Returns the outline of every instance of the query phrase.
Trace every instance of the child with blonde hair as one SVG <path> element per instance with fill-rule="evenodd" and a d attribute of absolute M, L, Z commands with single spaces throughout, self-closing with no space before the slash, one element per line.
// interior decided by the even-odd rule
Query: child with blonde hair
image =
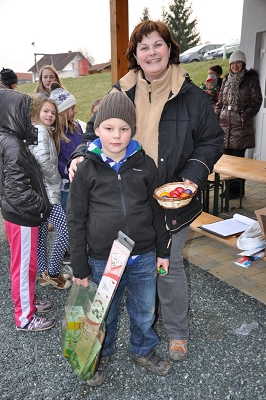
<path fill-rule="evenodd" d="M 57 82 L 60 87 L 64 89 L 65 89 L 62 83 L 57 71 L 53 66 L 49 65 L 44 65 L 41 69 L 39 73 L 39 79 L 37 87 L 35 89 L 35 93 L 39 93 L 44 97 L 49 97 L 50 95 L 50 86 L 52 82 Z"/>
<path fill-rule="evenodd" d="M 61 177 L 58 170 L 58 155 L 60 151 L 60 125 L 57 107 L 56 103 L 49 98 L 44 98 L 39 94 L 33 96 L 33 102 L 31 110 L 31 119 L 33 124 L 38 130 L 38 144 L 33 146 L 29 146 L 32 153 L 41 167 L 44 183 L 51 206 L 51 212 L 46 221 L 41 224 L 39 231 L 37 254 L 37 258 L 38 268 L 41 275 L 39 281 L 42 286 L 52 285 L 58 289 L 68 289 L 71 285 L 68 275 L 60 273 L 62 259 L 68 246 L 68 233 L 66 225 L 66 216 L 61 204 Z M 50 259 L 48 264 L 47 245 L 48 221 L 55 227 L 56 235 L 52 248 Z"/>

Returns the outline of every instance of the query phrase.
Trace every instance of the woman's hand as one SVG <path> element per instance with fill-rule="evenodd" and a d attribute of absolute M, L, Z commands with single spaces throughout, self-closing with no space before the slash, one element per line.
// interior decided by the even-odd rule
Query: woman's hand
<path fill-rule="evenodd" d="M 198 189 L 198 185 L 197 185 L 191 181 L 187 179 L 183 178 L 184 186 L 186 188 L 188 188 L 191 184 L 191 186 L 195 187 L 196 191 Z"/>
<path fill-rule="evenodd" d="M 157 260 L 157 270 L 159 274 L 160 275 L 162 276 L 168 274 L 169 263 L 169 259 L 165 259 L 158 257 Z M 161 267 L 164 270 L 163 273 L 159 273 Z"/>
<path fill-rule="evenodd" d="M 69 179 L 71 183 L 74 177 L 74 175 L 77 169 L 77 165 L 84 160 L 84 156 L 81 156 L 74 158 L 71 162 L 69 169 Z"/>
<path fill-rule="evenodd" d="M 87 277 L 83 279 L 73 277 L 72 279 L 73 283 L 74 281 L 77 285 L 87 287 L 89 286 L 88 278 Z"/>

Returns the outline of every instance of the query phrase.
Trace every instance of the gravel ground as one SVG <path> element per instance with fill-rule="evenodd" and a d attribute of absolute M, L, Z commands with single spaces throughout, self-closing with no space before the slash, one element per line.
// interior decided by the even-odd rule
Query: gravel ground
<path fill-rule="evenodd" d="M 190 303 L 189 320 L 190 324 L 189 357 L 184 363 L 173 363 L 172 373 L 166 377 L 158 377 L 132 362 L 128 350 L 128 316 L 123 303 L 117 340 L 117 353 L 113 356 L 109 365 L 108 381 L 100 387 L 92 388 L 79 378 L 62 355 L 60 344 L 61 332 L 61 321 L 64 307 L 69 291 L 60 291 L 50 286 L 46 287 L 36 286 L 37 298 L 46 298 L 55 301 L 57 307 L 48 314 L 56 317 L 57 325 L 50 331 L 33 333 L 17 332 L 14 327 L 12 302 L 10 296 L 9 263 L 9 248 L 1 232 L 0 241 L 1 267 L 0 315 L 0 398 L 14 400 L 88 399 L 93 400 L 158 400 L 225 400 L 230 399 L 253 400 L 266 400 L 265 370 L 266 364 L 265 344 L 266 334 L 266 308 L 264 304 L 229 286 L 207 272 L 190 263 L 186 262 L 190 293 Z M 160 317 L 155 326 L 161 341 L 157 350 L 167 357 L 168 341 Z M 234 330 L 256 321 L 258 327 L 250 331 L 248 335 L 238 334 Z"/>

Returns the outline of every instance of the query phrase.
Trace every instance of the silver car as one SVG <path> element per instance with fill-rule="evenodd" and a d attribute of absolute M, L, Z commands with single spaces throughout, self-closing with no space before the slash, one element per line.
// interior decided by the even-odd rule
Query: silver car
<path fill-rule="evenodd" d="M 224 50 L 224 46 L 225 48 L 226 58 L 230 58 L 230 56 L 232 53 L 240 48 L 240 40 L 234 40 L 225 44 L 220 48 L 214 49 L 216 50 L 211 50 L 205 53 L 203 59 L 205 60 L 209 60 L 214 59 L 223 58 Z"/>
<path fill-rule="evenodd" d="M 180 54 L 180 62 L 183 63 L 195 62 L 202 61 L 203 59 L 204 54 L 209 51 L 218 48 L 219 48 L 224 44 L 207 44 L 203 45 L 199 45 L 190 49 L 186 50 L 186 51 Z"/>

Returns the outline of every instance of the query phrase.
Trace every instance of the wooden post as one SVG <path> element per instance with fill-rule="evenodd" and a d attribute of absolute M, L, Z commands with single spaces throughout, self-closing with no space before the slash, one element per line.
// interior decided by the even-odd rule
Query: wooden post
<path fill-rule="evenodd" d="M 128 62 L 125 56 L 128 44 L 129 37 L 128 10 L 128 0 L 110 0 L 110 19 L 111 41 L 111 72 L 112 84 L 113 84 L 128 72 L 127 65 L 128 67 Z"/>

